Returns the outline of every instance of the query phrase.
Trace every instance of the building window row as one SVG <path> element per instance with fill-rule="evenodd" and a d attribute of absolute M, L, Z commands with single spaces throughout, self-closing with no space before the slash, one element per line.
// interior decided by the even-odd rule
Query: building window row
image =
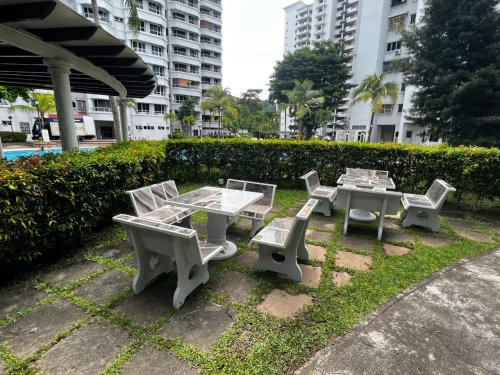
<path fill-rule="evenodd" d="M 174 11 L 172 14 L 171 19 L 175 19 L 183 22 L 187 22 L 194 25 L 199 26 L 199 18 L 195 16 L 189 15 L 184 14 L 177 11 Z"/>
<path fill-rule="evenodd" d="M 213 65 L 210 64 L 202 63 L 201 67 L 201 71 L 209 71 L 219 73 L 223 72 L 221 70 L 221 66 Z"/>
<path fill-rule="evenodd" d="M 135 0 L 136 7 L 139 9 L 146 10 L 152 13 L 158 14 L 161 15 L 161 5 L 158 4 L 154 2 L 148 1 L 147 2 L 142 0 Z"/>
<path fill-rule="evenodd" d="M 200 82 L 198 81 L 194 81 L 186 79 L 175 78 L 173 79 L 172 80 L 172 87 L 190 89 L 195 89 L 199 90 L 200 88 Z"/>
<path fill-rule="evenodd" d="M 183 64 L 179 63 L 173 63 L 173 71 L 178 72 L 188 73 L 195 74 L 199 74 L 199 66 Z"/>
<path fill-rule="evenodd" d="M 202 79 L 202 84 L 215 85 L 221 85 L 221 79 L 209 77 L 203 76 Z"/>
<path fill-rule="evenodd" d="M 391 7 L 397 6 L 400 5 L 407 3 L 407 0 L 392 0 L 391 3 Z"/>
<path fill-rule="evenodd" d="M 164 52 L 163 47 L 152 44 L 148 44 L 143 42 L 136 41 L 132 41 L 132 49 L 136 52 L 153 55 L 156 56 L 164 56 Z"/>
<path fill-rule="evenodd" d="M 199 34 L 191 32 L 189 32 L 183 29 L 174 27 L 172 28 L 171 29 L 171 36 L 183 39 L 190 40 L 194 42 L 199 42 Z"/>
<path fill-rule="evenodd" d="M 201 43 L 210 44 L 219 47 L 221 47 L 221 40 L 216 38 L 212 38 L 207 36 L 201 36 L 200 41 Z"/>
<path fill-rule="evenodd" d="M 217 19 L 221 19 L 221 13 L 217 11 L 211 9 L 207 7 L 203 7 L 203 5 L 200 9 L 200 13 L 206 15 L 213 17 Z"/>
<path fill-rule="evenodd" d="M 199 9 L 199 1 L 197 0 L 169 0 L 167 1 L 172 1 L 180 3 L 188 6 L 194 8 Z"/>
<path fill-rule="evenodd" d="M 135 111 L 139 114 L 141 114 L 152 115 L 150 114 L 157 115 L 164 115 L 166 111 L 166 107 L 165 105 L 146 103 L 137 103 L 137 111 Z M 153 110 L 152 114 L 151 110 Z"/>
<path fill-rule="evenodd" d="M 163 26 L 154 23 L 142 21 L 140 21 L 140 31 L 143 32 L 158 36 L 164 36 L 163 30 Z"/>
<path fill-rule="evenodd" d="M 203 29 L 209 30 L 217 33 L 221 33 L 221 26 L 213 24 L 213 23 L 203 20 L 200 23 L 200 27 Z"/>
<path fill-rule="evenodd" d="M 397 41 L 393 42 L 389 42 L 387 45 L 387 52 L 398 50 L 402 49 L 401 48 L 401 41 Z"/>
<path fill-rule="evenodd" d="M 154 93 L 155 95 L 166 96 L 166 87 L 162 85 L 157 85 L 154 91 Z"/>
<path fill-rule="evenodd" d="M 189 98 L 191 98 L 195 100 L 196 104 L 199 104 L 199 99 L 201 98 L 197 97 L 184 95 L 174 95 L 174 102 L 177 104 L 181 104 L 186 100 Z"/>
<path fill-rule="evenodd" d="M 405 27 L 405 25 L 407 14 L 403 14 L 399 15 L 392 17 L 389 18 L 389 30 L 394 29 L 398 27 Z"/>
<path fill-rule="evenodd" d="M 178 46 L 172 46 L 172 54 L 177 55 L 188 56 L 194 58 L 199 58 L 199 51 L 197 50 L 187 48 Z"/>
<path fill-rule="evenodd" d="M 108 12 L 104 10 L 99 10 L 99 20 L 106 23 L 111 24 L 111 23 Z M 92 7 L 83 7 L 83 13 L 84 17 L 94 20 L 94 16 Z"/>
<path fill-rule="evenodd" d="M 202 48 L 201 53 L 201 57 L 209 58 L 219 60 L 221 60 L 221 53 L 215 52 L 208 50 L 203 50 Z"/>

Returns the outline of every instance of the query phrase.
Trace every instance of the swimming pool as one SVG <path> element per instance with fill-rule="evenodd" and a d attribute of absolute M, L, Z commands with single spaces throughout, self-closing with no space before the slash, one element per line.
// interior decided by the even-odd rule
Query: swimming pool
<path fill-rule="evenodd" d="M 39 149 L 33 149 L 11 150 L 4 150 L 4 156 L 5 156 L 7 160 L 13 160 L 21 156 L 29 156 L 36 153 L 40 152 L 40 156 L 41 155 L 48 153 L 62 153 L 62 149 L 60 148 L 48 148 L 42 151 L 39 151 Z M 83 147 L 79 148 L 82 151 L 91 151 L 95 150 L 95 147 Z"/>

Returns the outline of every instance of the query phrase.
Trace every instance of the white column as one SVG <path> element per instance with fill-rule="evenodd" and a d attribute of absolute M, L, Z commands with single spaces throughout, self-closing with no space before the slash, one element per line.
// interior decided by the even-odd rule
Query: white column
<path fill-rule="evenodd" d="M 127 112 L 127 102 L 125 97 L 120 97 L 119 100 L 120 113 L 121 127 L 122 137 L 122 141 L 128 141 L 129 139 L 128 123 Z"/>
<path fill-rule="evenodd" d="M 43 61 L 51 74 L 58 119 L 60 133 L 61 145 L 63 151 L 71 150 L 78 147 L 77 137 L 72 105 L 70 81 L 69 78 L 70 70 L 73 66 L 68 62 L 63 60 L 50 58 L 45 58 Z"/>

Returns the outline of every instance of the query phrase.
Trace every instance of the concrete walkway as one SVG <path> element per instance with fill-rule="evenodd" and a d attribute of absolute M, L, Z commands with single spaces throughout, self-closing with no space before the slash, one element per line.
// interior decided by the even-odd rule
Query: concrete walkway
<path fill-rule="evenodd" d="M 445 374 L 456 375 L 479 374 L 500 374 L 500 247 L 492 251 L 477 256 L 471 259 L 465 259 L 439 272 L 389 301 L 371 314 L 364 322 L 346 336 L 339 339 L 331 346 L 317 353 L 309 363 L 296 374 L 302 375 L 351 374 L 355 375 L 398 374 Z"/>

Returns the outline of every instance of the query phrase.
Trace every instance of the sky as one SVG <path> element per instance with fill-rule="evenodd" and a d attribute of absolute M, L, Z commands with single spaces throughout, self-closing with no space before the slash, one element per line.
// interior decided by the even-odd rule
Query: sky
<path fill-rule="evenodd" d="M 251 88 L 257 88 L 265 91 L 261 94 L 261 99 L 267 99 L 269 78 L 277 61 L 283 59 L 283 51 L 285 13 L 283 8 L 298 1 L 296 0 L 222 0 L 223 11 L 222 16 L 222 60 L 223 86 L 228 87 L 233 95 L 237 96 Z M 305 3 L 311 3 L 311 0 L 304 0 Z"/>

